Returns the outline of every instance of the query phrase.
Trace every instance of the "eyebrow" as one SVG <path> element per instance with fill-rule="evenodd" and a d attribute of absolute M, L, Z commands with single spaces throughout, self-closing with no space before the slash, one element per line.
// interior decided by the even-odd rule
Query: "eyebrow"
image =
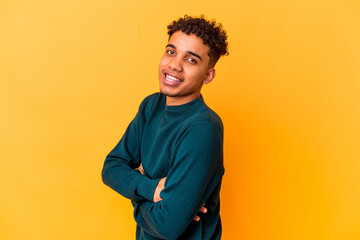
<path fill-rule="evenodd" d="M 198 58 L 202 61 L 202 58 L 197 54 L 191 51 L 187 51 L 187 53 L 194 56 Z M 170 47 L 176 49 L 176 46 L 172 44 L 167 44 L 166 47 Z"/>

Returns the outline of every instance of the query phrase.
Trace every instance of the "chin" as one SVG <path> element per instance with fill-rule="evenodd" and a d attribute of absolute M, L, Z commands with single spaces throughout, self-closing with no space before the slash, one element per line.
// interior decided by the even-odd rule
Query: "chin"
<path fill-rule="evenodd" d="M 160 89 L 160 92 L 164 95 L 170 97 L 174 97 L 177 95 L 175 94 L 170 92 L 164 91 Z"/>
<path fill-rule="evenodd" d="M 167 88 L 167 86 L 160 83 L 160 91 L 163 95 L 167 96 L 172 97 L 176 96 L 176 92 L 175 94 L 170 87 L 170 90 L 168 86 Z"/>

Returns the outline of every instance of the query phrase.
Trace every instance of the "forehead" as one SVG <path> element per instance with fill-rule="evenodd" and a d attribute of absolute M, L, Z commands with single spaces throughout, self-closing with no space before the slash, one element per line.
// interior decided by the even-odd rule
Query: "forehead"
<path fill-rule="evenodd" d="M 209 50 L 209 46 L 204 44 L 202 39 L 193 34 L 186 35 L 188 34 L 181 32 L 183 31 L 177 31 L 170 38 L 168 43 L 173 45 L 175 46 L 177 50 L 186 52 L 190 51 L 195 53 L 205 58 L 206 57 Z"/>

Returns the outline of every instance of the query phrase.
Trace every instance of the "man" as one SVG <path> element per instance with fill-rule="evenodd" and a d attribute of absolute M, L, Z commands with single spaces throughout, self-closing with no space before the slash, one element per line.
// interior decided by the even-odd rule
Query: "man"
<path fill-rule="evenodd" d="M 144 99 L 135 118 L 130 124 L 121 140 L 106 158 L 102 174 L 103 182 L 125 197 L 131 199 L 134 207 L 134 216 L 137 223 L 136 239 L 220 239 L 222 230 L 219 213 L 220 207 L 219 195 L 222 177 L 224 173 L 223 160 L 223 127 L 220 117 L 205 104 L 200 92 L 203 85 L 211 82 L 215 76 L 214 66 L 221 55 L 227 55 L 227 36 L 221 25 L 208 21 L 202 17 L 194 18 L 186 15 L 168 26 L 169 40 L 159 66 L 160 93 L 153 94 Z"/>

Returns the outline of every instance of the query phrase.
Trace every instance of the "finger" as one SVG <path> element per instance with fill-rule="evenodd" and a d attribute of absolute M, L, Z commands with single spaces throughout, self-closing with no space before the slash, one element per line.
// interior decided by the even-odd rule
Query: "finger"
<path fill-rule="evenodd" d="M 207 212 L 207 208 L 203 207 L 201 207 L 200 212 L 205 213 Z"/>
<path fill-rule="evenodd" d="M 142 165 L 139 165 L 141 166 L 136 169 L 139 170 L 141 174 L 145 174 L 144 169 L 143 171 Z"/>
<path fill-rule="evenodd" d="M 194 220 L 198 222 L 200 219 L 200 217 L 199 216 L 195 216 L 194 219 Z"/>

